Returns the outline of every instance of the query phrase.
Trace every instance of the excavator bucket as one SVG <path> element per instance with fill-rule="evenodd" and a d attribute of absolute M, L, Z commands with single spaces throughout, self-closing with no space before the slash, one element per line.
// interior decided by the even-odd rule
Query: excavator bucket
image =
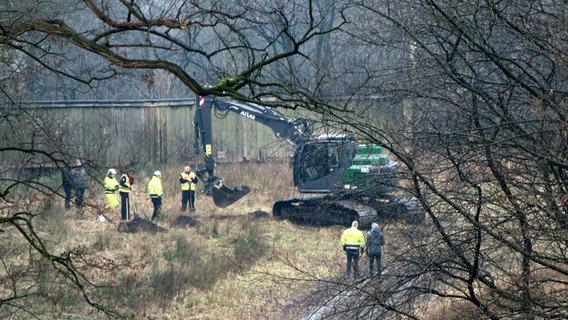
<path fill-rule="evenodd" d="M 246 195 L 250 192 L 250 188 L 247 186 L 238 186 L 233 189 L 229 188 L 224 185 L 218 185 L 212 188 L 212 193 L 214 204 L 218 207 L 223 208 L 227 207 L 240 199 Z"/>

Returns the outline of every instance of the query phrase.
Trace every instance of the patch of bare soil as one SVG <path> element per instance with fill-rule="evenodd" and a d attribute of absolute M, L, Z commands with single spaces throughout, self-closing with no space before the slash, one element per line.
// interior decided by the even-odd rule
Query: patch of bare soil
<path fill-rule="evenodd" d="M 121 232 L 129 233 L 146 232 L 154 234 L 160 232 L 167 232 L 167 229 L 163 228 L 148 220 L 141 218 L 137 216 L 135 218 L 127 222 L 120 222 L 117 229 Z"/>
<path fill-rule="evenodd" d="M 173 228 L 177 228 L 196 227 L 199 223 L 195 218 L 185 215 L 180 215 L 172 222 L 171 227 Z"/>
<path fill-rule="evenodd" d="M 146 232 L 154 234 L 160 232 L 167 232 L 167 229 L 161 227 L 150 221 L 136 216 L 135 218 L 127 222 L 121 222 L 117 225 L 120 232 L 129 233 Z M 171 228 L 180 228 L 195 227 L 199 225 L 198 219 L 187 215 L 179 215 L 171 224 Z M 220 220 L 237 219 L 247 218 L 258 219 L 269 218 L 270 214 L 263 211 L 255 211 L 249 213 L 245 216 L 241 215 L 227 215 L 217 216 L 216 218 Z"/>

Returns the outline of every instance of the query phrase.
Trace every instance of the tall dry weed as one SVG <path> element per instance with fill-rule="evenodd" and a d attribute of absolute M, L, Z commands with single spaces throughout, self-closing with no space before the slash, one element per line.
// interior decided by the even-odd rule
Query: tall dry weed
<path fill-rule="evenodd" d="M 198 190 L 196 203 L 197 211 L 183 213 L 197 220 L 197 227 L 171 228 L 171 222 L 181 214 L 181 192 L 178 178 L 184 165 L 145 168 L 136 173 L 135 189 L 131 194 L 139 216 L 151 215 L 152 206 L 146 191 L 147 183 L 152 172 L 159 169 L 162 173 L 164 192 L 162 218 L 156 223 L 168 231 L 164 233 L 154 234 L 139 233 L 127 234 L 118 232 L 115 221 L 97 222 L 96 218 L 106 203 L 101 185 L 93 182 L 86 198 L 87 205 L 80 215 L 76 209 L 64 211 L 62 198 L 45 196 L 37 201 L 29 201 L 28 205 L 41 213 L 36 222 L 41 235 L 56 253 L 78 249 L 86 255 L 80 268 L 94 285 L 93 292 L 98 301 L 130 318 L 158 317 L 187 318 L 198 313 L 200 318 L 231 319 L 227 311 L 238 307 L 244 319 L 249 319 L 258 306 L 259 292 L 271 292 L 265 296 L 271 300 L 294 295 L 295 286 L 285 287 L 268 279 L 258 282 L 249 280 L 256 278 L 261 270 L 287 274 L 292 271 L 272 257 L 276 253 L 310 268 L 318 269 L 316 260 L 310 262 L 306 253 L 314 249 L 302 247 L 305 240 L 314 243 L 326 242 L 325 237 L 316 230 L 297 233 L 291 223 L 270 219 L 273 201 L 294 195 L 290 166 L 286 163 L 253 163 L 219 164 L 218 173 L 229 186 L 249 185 L 251 193 L 227 209 L 216 208 L 211 199 Z M 33 298 L 29 301 L 56 318 L 62 314 L 100 319 L 105 316 L 93 316 L 93 310 L 84 303 L 77 291 L 69 288 L 64 281 L 53 281 L 58 278 L 53 269 L 47 269 L 40 283 L 56 302 L 42 298 Z M 211 295 L 228 297 L 229 303 L 214 305 L 218 300 Z M 249 214 L 259 210 L 268 213 L 268 217 L 260 218 Z M 245 281 L 248 288 L 241 291 L 234 289 L 239 281 Z M 59 183 L 59 176 L 53 176 L 53 185 Z M 11 248 L 23 248 L 23 243 Z M 11 255 L 17 253 L 13 251 L 3 251 Z M 265 301 L 261 305 L 272 304 Z M 200 181 L 198 189 L 203 188 Z M 326 250 L 326 254 L 335 254 Z"/>

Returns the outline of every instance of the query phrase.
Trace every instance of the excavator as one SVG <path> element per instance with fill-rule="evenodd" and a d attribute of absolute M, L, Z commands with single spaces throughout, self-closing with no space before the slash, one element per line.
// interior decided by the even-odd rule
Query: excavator
<path fill-rule="evenodd" d="M 213 96 L 197 96 L 195 103 L 197 107 L 194 117 L 195 135 L 194 149 L 196 154 L 204 153 L 205 167 L 195 172 L 205 184 L 204 193 L 213 197 L 214 205 L 225 208 L 247 195 L 250 191 L 249 186 L 238 186 L 231 188 L 225 185 L 223 179 L 215 176 L 215 160 L 213 156 L 213 139 L 212 116 L 214 112 L 233 112 L 239 115 L 267 126 L 274 132 L 275 136 L 291 144 L 295 150 L 292 160 L 294 185 L 301 194 L 311 194 L 311 196 L 276 201 L 273 206 L 273 216 L 278 219 L 287 219 L 293 222 L 320 226 L 331 225 L 351 225 L 352 221 L 357 220 L 360 226 L 370 226 L 372 222 L 397 219 L 403 219 L 412 224 L 421 224 L 425 218 L 425 211 L 418 202 L 396 193 L 399 188 L 398 163 L 389 158 L 379 145 L 359 143 L 356 135 L 352 133 L 334 134 L 314 134 L 310 120 L 304 119 L 289 119 L 268 106 L 241 101 L 229 100 Z"/>
<path fill-rule="evenodd" d="M 205 183 L 204 194 L 212 196 L 215 206 L 226 208 L 248 194 L 251 189 L 247 186 L 238 186 L 231 188 L 225 185 L 223 179 L 215 176 L 215 160 L 213 156 L 213 114 L 233 112 L 248 119 L 258 122 L 270 128 L 276 136 L 292 145 L 295 151 L 293 157 L 293 182 L 298 191 L 307 196 L 293 199 L 279 200 L 273 204 L 273 213 L 274 217 L 300 223 L 318 225 L 351 225 L 351 221 L 358 220 L 360 227 L 369 226 L 373 221 L 399 219 L 403 219 L 412 224 L 421 224 L 425 218 L 425 212 L 420 203 L 397 193 L 400 189 L 399 182 L 398 163 L 385 154 L 379 145 L 359 143 L 356 135 L 352 133 L 334 134 L 314 134 L 311 121 L 307 119 L 288 119 L 273 108 L 263 105 L 211 96 L 198 96 L 192 99 L 148 100 L 129 101 L 48 101 L 24 102 L 23 105 L 54 108 L 128 106 L 132 107 L 165 105 L 169 106 L 188 107 L 197 106 L 193 121 L 195 126 L 195 138 L 194 149 L 196 154 L 204 153 L 204 168 L 196 170 L 197 176 Z"/>

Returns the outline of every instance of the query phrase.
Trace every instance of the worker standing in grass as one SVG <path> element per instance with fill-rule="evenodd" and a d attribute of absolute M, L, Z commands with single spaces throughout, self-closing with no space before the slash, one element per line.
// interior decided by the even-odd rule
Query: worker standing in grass
<path fill-rule="evenodd" d="M 366 253 L 369 260 L 369 275 L 373 277 L 374 261 L 377 265 L 377 274 L 381 275 L 382 271 L 382 246 L 385 242 L 384 241 L 384 237 L 379 228 L 377 223 L 372 223 L 372 229 L 367 233 L 366 240 Z"/>
<path fill-rule="evenodd" d="M 351 276 L 351 268 L 353 268 L 353 274 L 354 278 L 360 277 L 358 265 L 360 252 L 363 253 L 365 246 L 365 239 L 362 232 L 358 228 L 358 222 L 353 220 L 351 228 L 346 229 L 342 234 L 341 239 L 341 244 L 346 254 L 347 261 L 346 276 L 349 277 Z"/>
<path fill-rule="evenodd" d="M 105 212 L 110 211 L 114 217 L 116 215 L 115 209 L 120 203 L 116 191 L 119 187 L 119 183 L 116 177 L 117 171 L 111 167 L 107 172 L 104 180 L 105 196 L 109 202 L 105 207 Z"/>
<path fill-rule="evenodd" d="M 155 171 L 152 178 L 150 180 L 147 189 L 153 205 L 153 213 L 150 221 L 155 221 L 159 215 L 162 203 L 162 198 L 163 190 L 161 178 L 161 171 Z"/>
<path fill-rule="evenodd" d="M 75 166 L 71 169 L 71 174 L 73 178 L 76 199 L 75 204 L 78 209 L 82 209 L 84 201 L 85 196 L 85 192 L 88 187 L 89 183 L 89 177 L 80 159 L 75 160 Z"/>
<path fill-rule="evenodd" d="M 130 210 L 129 195 L 131 190 L 133 190 L 134 178 L 134 169 L 128 168 L 123 171 L 123 173 L 119 182 L 119 193 L 121 197 L 121 218 L 124 222 L 130 220 Z"/>
<path fill-rule="evenodd" d="M 65 209 L 70 209 L 71 207 L 71 201 L 73 186 L 74 184 L 70 169 L 72 164 L 70 162 L 65 165 L 66 166 L 61 167 L 62 188 L 63 188 L 65 195 L 65 200 L 64 205 Z"/>
<path fill-rule="evenodd" d="M 181 210 L 182 212 L 186 211 L 188 203 L 191 211 L 195 211 L 195 196 L 196 184 L 198 181 L 197 175 L 192 170 L 190 166 L 185 166 L 183 171 L 180 175 L 179 181 L 181 185 L 182 195 L 182 205 Z"/>

